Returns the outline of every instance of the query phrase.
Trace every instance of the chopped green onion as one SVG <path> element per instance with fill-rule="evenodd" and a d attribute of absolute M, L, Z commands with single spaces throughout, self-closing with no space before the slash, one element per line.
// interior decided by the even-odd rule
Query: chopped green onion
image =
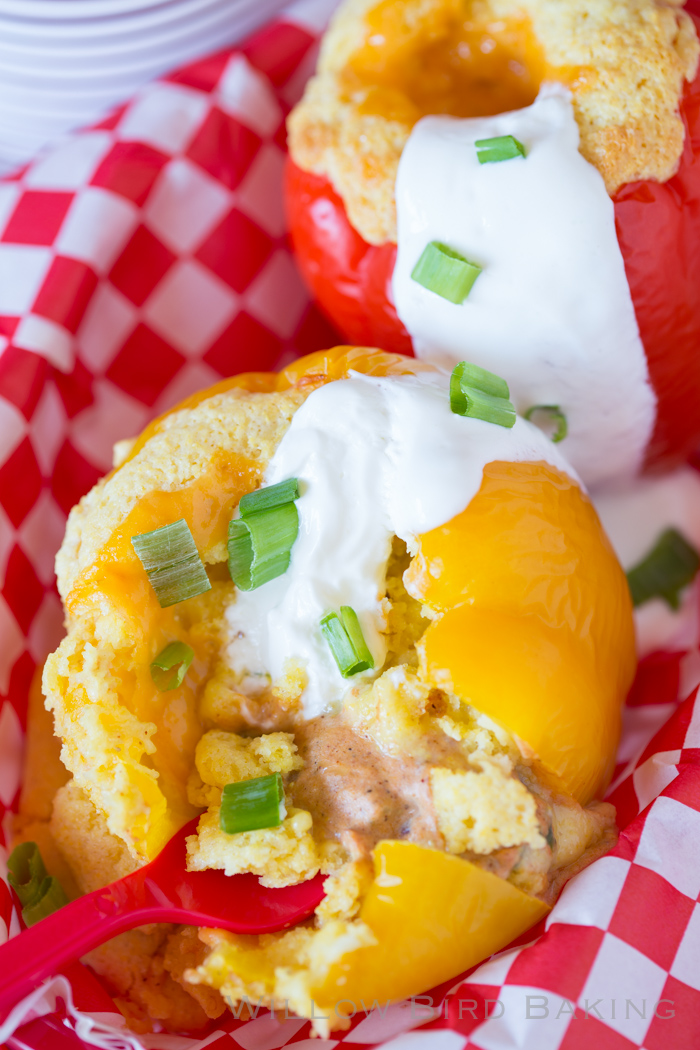
<path fill-rule="evenodd" d="M 530 421 L 550 434 L 552 442 L 557 443 L 561 441 L 568 435 L 568 424 L 566 416 L 558 405 L 533 405 L 524 413 L 524 418 Z"/>
<path fill-rule="evenodd" d="M 293 502 L 299 497 L 299 490 L 298 479 L 290 478 L 277 484 L 261 488 L 242 497 L 239 504 L 239 510 L 241 517 L 245 518 L 254 513 L 274 507 Z"/>
<path fill-rule="evenodd" d="M 47 873 L 37 844 L 33 842 L 24 842 L 17 846 L 13 851 L 8 860 L 8 882 L 15 891 L 22 905 L 26 906 L 38 897 L 42 882 L 47 878 Z"/>
<path fill-rule="evenodd" d="M 248 513 L 246 517 L 233 520 L 229 523 L 228 560 L 230 575 L 238 588 L 246 591 L 255 589 L 285 573 L 289 566 L 292 548 L 298 534 L 299 524 L 298 512 L 294 503 L 290 502 L 253 513 Z"/>
<path fill-rule="evenodd" d="M 526 153 L 525 148 L 522 143 L 511 135 L 505 135 L 476 141 L 477 156 L 480 164 L 505 161 L 519 157 L 525 157 Z"/>
<path fill-rule="evenodd" d="M 374 660 L 363 636 L 357 615 L 351 606 L 341 606 L 339 617 L 334 611 L 321 618 L 320 626 L 343 677 L 350 677 L 362 671 L 374 668 Z"/>
<path fill-rule="evenodd" d="M 289 566 L 292 548 L 298 534 L 299 518 L 294 502 L 299 496 L 298 478 L 291 478 L 277 484 L 259 489 L 242 497 L 239 507 L 241 517 L 230 522 L 228 544 L 230 574 L 239 589 L 248 591 L 257 588 L 286 572 Z"/>
<path fill-rule="evenodd" d="M 7 862 L 9 883 L 16 892 L 22 906 L 22 915 L 26 925 L 30 926 L 67 903 L 67 897 L 56 877 L 48 876 L 37 844 L 33 842 L 24 842 L 14 849 Z"/>
<path fill-rule="evenodd" d="M 450 409 L 456 414 L 482 420 L 509 428 L 514 426 L 516 419 L 515 409 L 509 398 L 509 389 L 505 380 L 477 366 L 461 361 L 454 369 L 450 379 Z"/>
<path fill-rule="evenodd" d="M 198 552 L 191 532 L 185 520 L 181 519 L 152 531 L 132 536 L 131 541 L 135 551 L 148 576 L 161 607 L 165 608 L 207 591 L 212 587 Z"/>
<path fill-rule="evenodd" d="M 627 578 L 633 603 L 636 608 L 655 597 L 660 597 L 674 610 L 679 608 L 681 590 L 692 582 L 700 567 L 700 555 L 675 528 L 669 528 L 662 533 L 654 546 L 647 556 L 627 573 Z"/>
<path fill-rule="evenodd" d="M 509 387 L 505 379 L 477 365 L 462 360 L 455 368 L 451 376 L 459 381 L 459 383 L 478 390 L 493 397 L 508 400 L 510 396 Z"/>
<path fill-rule="evenodd" d="M 150 668 L 152 680 L 160 692 L 170 691 L 181 685 L 193 659 L 194 653 L 191 647 L 181 642 L 172 642 L 164 648 L 160 654 L 151 662 Z"/>
<path fill-rule="evenodd" d="M 427 289 L 457 305 L 463 304 L 482 269 L 476 264 L 470 262 L 456 252 L 444 245 L 437 242 L 429 242 L 417 262 L 411 274 L 412 279 Z"/>
<path fill-rule="evenodd" d="M 226 785 L 223 790 L 220 813 L 220 829 L 228 834 L 257 830 L 278 826 L 286 815 L 283 785 L 281 775 L 277 772 L 272 774 Z"/>
<path fill-rule="evenodd" d="M 68 903 L 68 899 L 59 881 L 54 877 L 47 877 L 42 884 L 40 896 L 35 902 L 24 907 L 22 911 L 22 916 L 26 925 L 31 926 Z"/>

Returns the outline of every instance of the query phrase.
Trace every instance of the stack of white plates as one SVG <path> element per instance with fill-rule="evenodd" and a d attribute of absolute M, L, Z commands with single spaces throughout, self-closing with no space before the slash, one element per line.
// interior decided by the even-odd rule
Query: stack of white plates
<path fill-rule="evenodd" d="M 41 148 L 72 129 L 95 121 L 114 105 L 128 98 L 140 85 L 184 63 L 240 40 L 279 10 L 285 0 L 0 0 L 0 173 L 8 171 L 34 156 Z"/>

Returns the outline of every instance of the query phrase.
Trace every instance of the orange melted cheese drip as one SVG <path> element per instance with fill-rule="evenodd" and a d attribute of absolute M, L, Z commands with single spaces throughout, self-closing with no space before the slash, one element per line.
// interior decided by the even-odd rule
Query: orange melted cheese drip
<path fill-rule="evenodd" d="M 203 731 L 198 715 L 199 698 L 219 649 L 192 623 L 191 601 L 162 609 L 132 546 L 131 537 L 183 518 L 187 521 L 200 552 L 226 540 L 229 521 L 241 496 L 258 486 L 260 479 L 259 466 L 241 456 L 226 456 L 192 484 L 175 492 L 153 492 L 139 502 L 114 532 L 90 567 L 79 576 L 65 604 L 72 619 L 108 616 L 127 621 L 130 649 L 120 654 L 118 690 L 120 701 L 138 720 L 157 724 L 156 751 L 144 761 L 159 774 L 157 784 L 148 777 L 138 782 L 152 808 L 151 819 L 144 824 L 145 854 L 153 857 L 171 834 L 195 813 L 186 800 L 186 782 L 193 765 L 195 747 Z M 159 693 L 151 679 L 150 663 L 169 642 L 178 640 L 190 645 L 194 651 L 194 660 L 180 688 Z M 67 698 L 67 705 L 82 703 L 81 695 Z"/>
<path fill-rule="evenodd" d="M 533 103 L 544 80 L 552 78 L 573 88 L 584 72 L 580 67 L 553 67 L 549 65 L 528 19 L 480 20 L 465 16 L 464 4 L 457 0 L 445 0 L 422 9 L 420 20 L 406 17 L 405 4 L 399 0 L 383 0 L 364 15 L 367 28 L 364 45 L 353 55 L 343 74 L 346 93 L 364 92 L 359 112 L 378 115 L 412 125 L 424 116 L 442 114 L 465 118 L 493 115 L 526 107 Z"/>
<path fill-rule="evenodd" d="M 465 18 L 463 5 L 454 3 L 436 4 L 426 11 L 419 23 L 407 23 L 403 4 L 394 0 L 384 0 L 365 15 L 368 29 L 364 46 L 353 56 L 346 73 L 348 90 L 364 85 L 370 88 L 360 109 L 412 124 L 426 114 L 447 114 L 459 117 L 474 117 L 494 114 L 528 106 L 534 101 L 546 71 L 544 56 L 528 21 L 477 22 Z"/>

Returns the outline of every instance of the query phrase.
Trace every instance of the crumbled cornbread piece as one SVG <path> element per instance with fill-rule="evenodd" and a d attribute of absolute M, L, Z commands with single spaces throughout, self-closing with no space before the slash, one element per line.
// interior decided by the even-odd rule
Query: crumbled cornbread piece
<path fill-rule="evenodd" d="M 694 25 L 679 3 L 656 0 L 472 0 L 463 6 L 451 0 L 399 0 L 403 23 L 395 44 L 404 61 L 420 63 L 417 46 L 434 40 L 458 19 L 482 26 L 490 41 L 498 38 L 499 24 L 528 19 L 545 57 L 546 79 L 559 80 L 571 89 L 583 156 L 599 169 L 611 196 L 624 183 L 644 179 L 664 181 L 674 174 L 683 148 L 684 128 L 677 109 L 685 81 L 692 81 L 697 71 L 699 47 Z M 409 100 L 385 114 L 366 104 L 374 88 L 347 78 L 354 59 L 371 33 L 366 16 L 380 6 L 377 0 L 347 0 L 337 12 L 323 41 L 317 75 L 308 83 L 304 97 L 289 118 L 290 152 L 300 168 L 328 177 L 343 200 L 351 223 L 371 245 L 396 240 L 394 186 L 400 157 L 414 122 L 422 115 Z"/>
<path fill-rule="evenodd" d="M 349 920 L 356 917 L 361 906 L 361 902 L 373 879 L 374 873 L 372 861 L 367 858 L 346 863 L 336 874 L 328 877 L 324 884 L 325 898 L 318 907 L 315 914 L 320 925 L 340 919 Z"/>
<path fill-rule="evenodd" d="M 205 946 L 200 942 L 195 928 L 157 924 L 123 934 L 89 953 L 87 960 L 104 982 L 131 1029 L 139 1034 L 161 1029 L 172 1032 L 195 1031 L 204 1027 L 210 1019 L 220 1016 L 225 1011 L 225 1005 L 218 992 L 211 988 L 196 987 L 184 980 L 184 972 L 200 964 L 206 952 Z"/>
<path fill-rule="evenodd" d="M 312 818 L 307 811 L 292 809 L 279 826 L 229 835 L 220 829 L 220 808 L 214 805 L 200 819 L 196 834 L 187 838 L 187 868 L 191 871 L 204 870 L 208 868 L 223 869 L 227 876 L 249 871 L 259 875 L 262 885 L 273 887 L 291 885 L 313 877 L 321 868 L 321 859 L 311 832 Z"/>
<path fill-rule="evenodd" d="M 308 683 L 308 677 L 304 666 L 297 661 L 288 659 L 285 664 L 284 675 L 275 681 L 273 685 L 273 695 L 285 708 L 290 709 L 297 706 Z"/>
<path fill-rule="evenodd" d="M 201 737 L 195 752 L 195 766 L 205 791 L 189 796 L 194 805 L 201 806 L 220 802 L 221 791 L 227 784 L 262 776 L 275 772 L 284 775 L 301 768 L 303 763 L 298 754 L 292 733 L 275 733 L 246 738 L 220 730 L 210 730 Z M 214 791 L 206 791 L 206 787 L 212 787 Z"/>
<path fill-rule="evenodd" d="M 513 776 L 509 763 L 483 757 L 475 762 L 479 770 L 455 771 L 442 768 L 432 768 L 430 775 L 432 793 L 437 815 L 438 826 L 444 836 L 447 852 L 459 854 L 469 851 L 486 854 L 505 847 L 527 843 L 534 849 L 542 849 L 547 844 L 540 831 L 535 800 L 522 783 Z"/>
<path fill-rule="evenodd" d="M 228 1004 L 234 1009 L 246 997 L 252 1002 L 289 1010 L 301 1016 L 310 1016 L 312 999 L 315 1015 L 326 1014 L 333 1016 L 334 1027 L 343 1027 L 332 1013 L 335 1003 L 324 1003 L 318 992 L 333 964 L 351 952 L 376 943 L 376 938 L 367 925 L 357 920 L 351 922 L 332 920 L 319 930 L 302 925 L 285 933 L 251 937 L 244 937 L 221 931 L 207 930 L 199 932 L 202 940 L 213 949 L 204 963 L 186 974 L 186 978 L 194 983 L 203 982 L 218 989 Z M 327 1039 L 330 1029 L 328 1021 L 317 1019 L 314 1023 L 315 1033 Z"/>

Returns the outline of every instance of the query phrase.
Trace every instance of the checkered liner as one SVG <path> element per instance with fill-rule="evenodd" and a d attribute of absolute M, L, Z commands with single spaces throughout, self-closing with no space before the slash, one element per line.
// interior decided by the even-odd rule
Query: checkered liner
<path fill-rule="evenodd" d="M 240 370 L 276 368 L 293 357 L 337 342 L 337 337 L 310 302 L 291 260 L 281 203 L 280 180 L 284 154 L 284 119 L 312 68 L 318 32 L 325 13 L 317 0 L 305 0 L 237 50 L 211 56 L 148 87 L 103 123 L 72 138 L 0 186 L 0 572 L 0 815 L 17 800 L 28 687 L 34 668 L 59 641 L 62 617 L 52 569 L 68 510 L 111 464 L 111 445 L 197 389 Z M 340 1043 L 405 1050 L 524 1047 L 533 1050 L 696 1049 L 700 1044 L 700 707 L 691 688 L 700 678 L 699 655 L 659 654 L 644 661 L 630 701 L 612 800 L 618 805 L 621 836 L 617 848 L 570 882 L 542 929 L 465 978 L 423 999 L 355 1017 L 349 1031 L 312 1044 L 308 1022 L 261 1015 L 245 1023 L 230 1019 L 203 1039 L 153 1035 L 133 1042 L 102 987 L 79 963 L 68 969 L 78 1010 L 71 1023 L 90 1045 L 178 1050 L 233 1047 L 263 1050 L 289 1045 L 325 1050 Z M 25 1024 L 18 1034 L 31 1047 L 64 1045 L 70 1029 L 46 1018 Z M 7 885 L 0 879 L 0 938 L 19 929 Z M 34 1013 L 46 1013 L 54 1001 L 49 994 Z"/>

